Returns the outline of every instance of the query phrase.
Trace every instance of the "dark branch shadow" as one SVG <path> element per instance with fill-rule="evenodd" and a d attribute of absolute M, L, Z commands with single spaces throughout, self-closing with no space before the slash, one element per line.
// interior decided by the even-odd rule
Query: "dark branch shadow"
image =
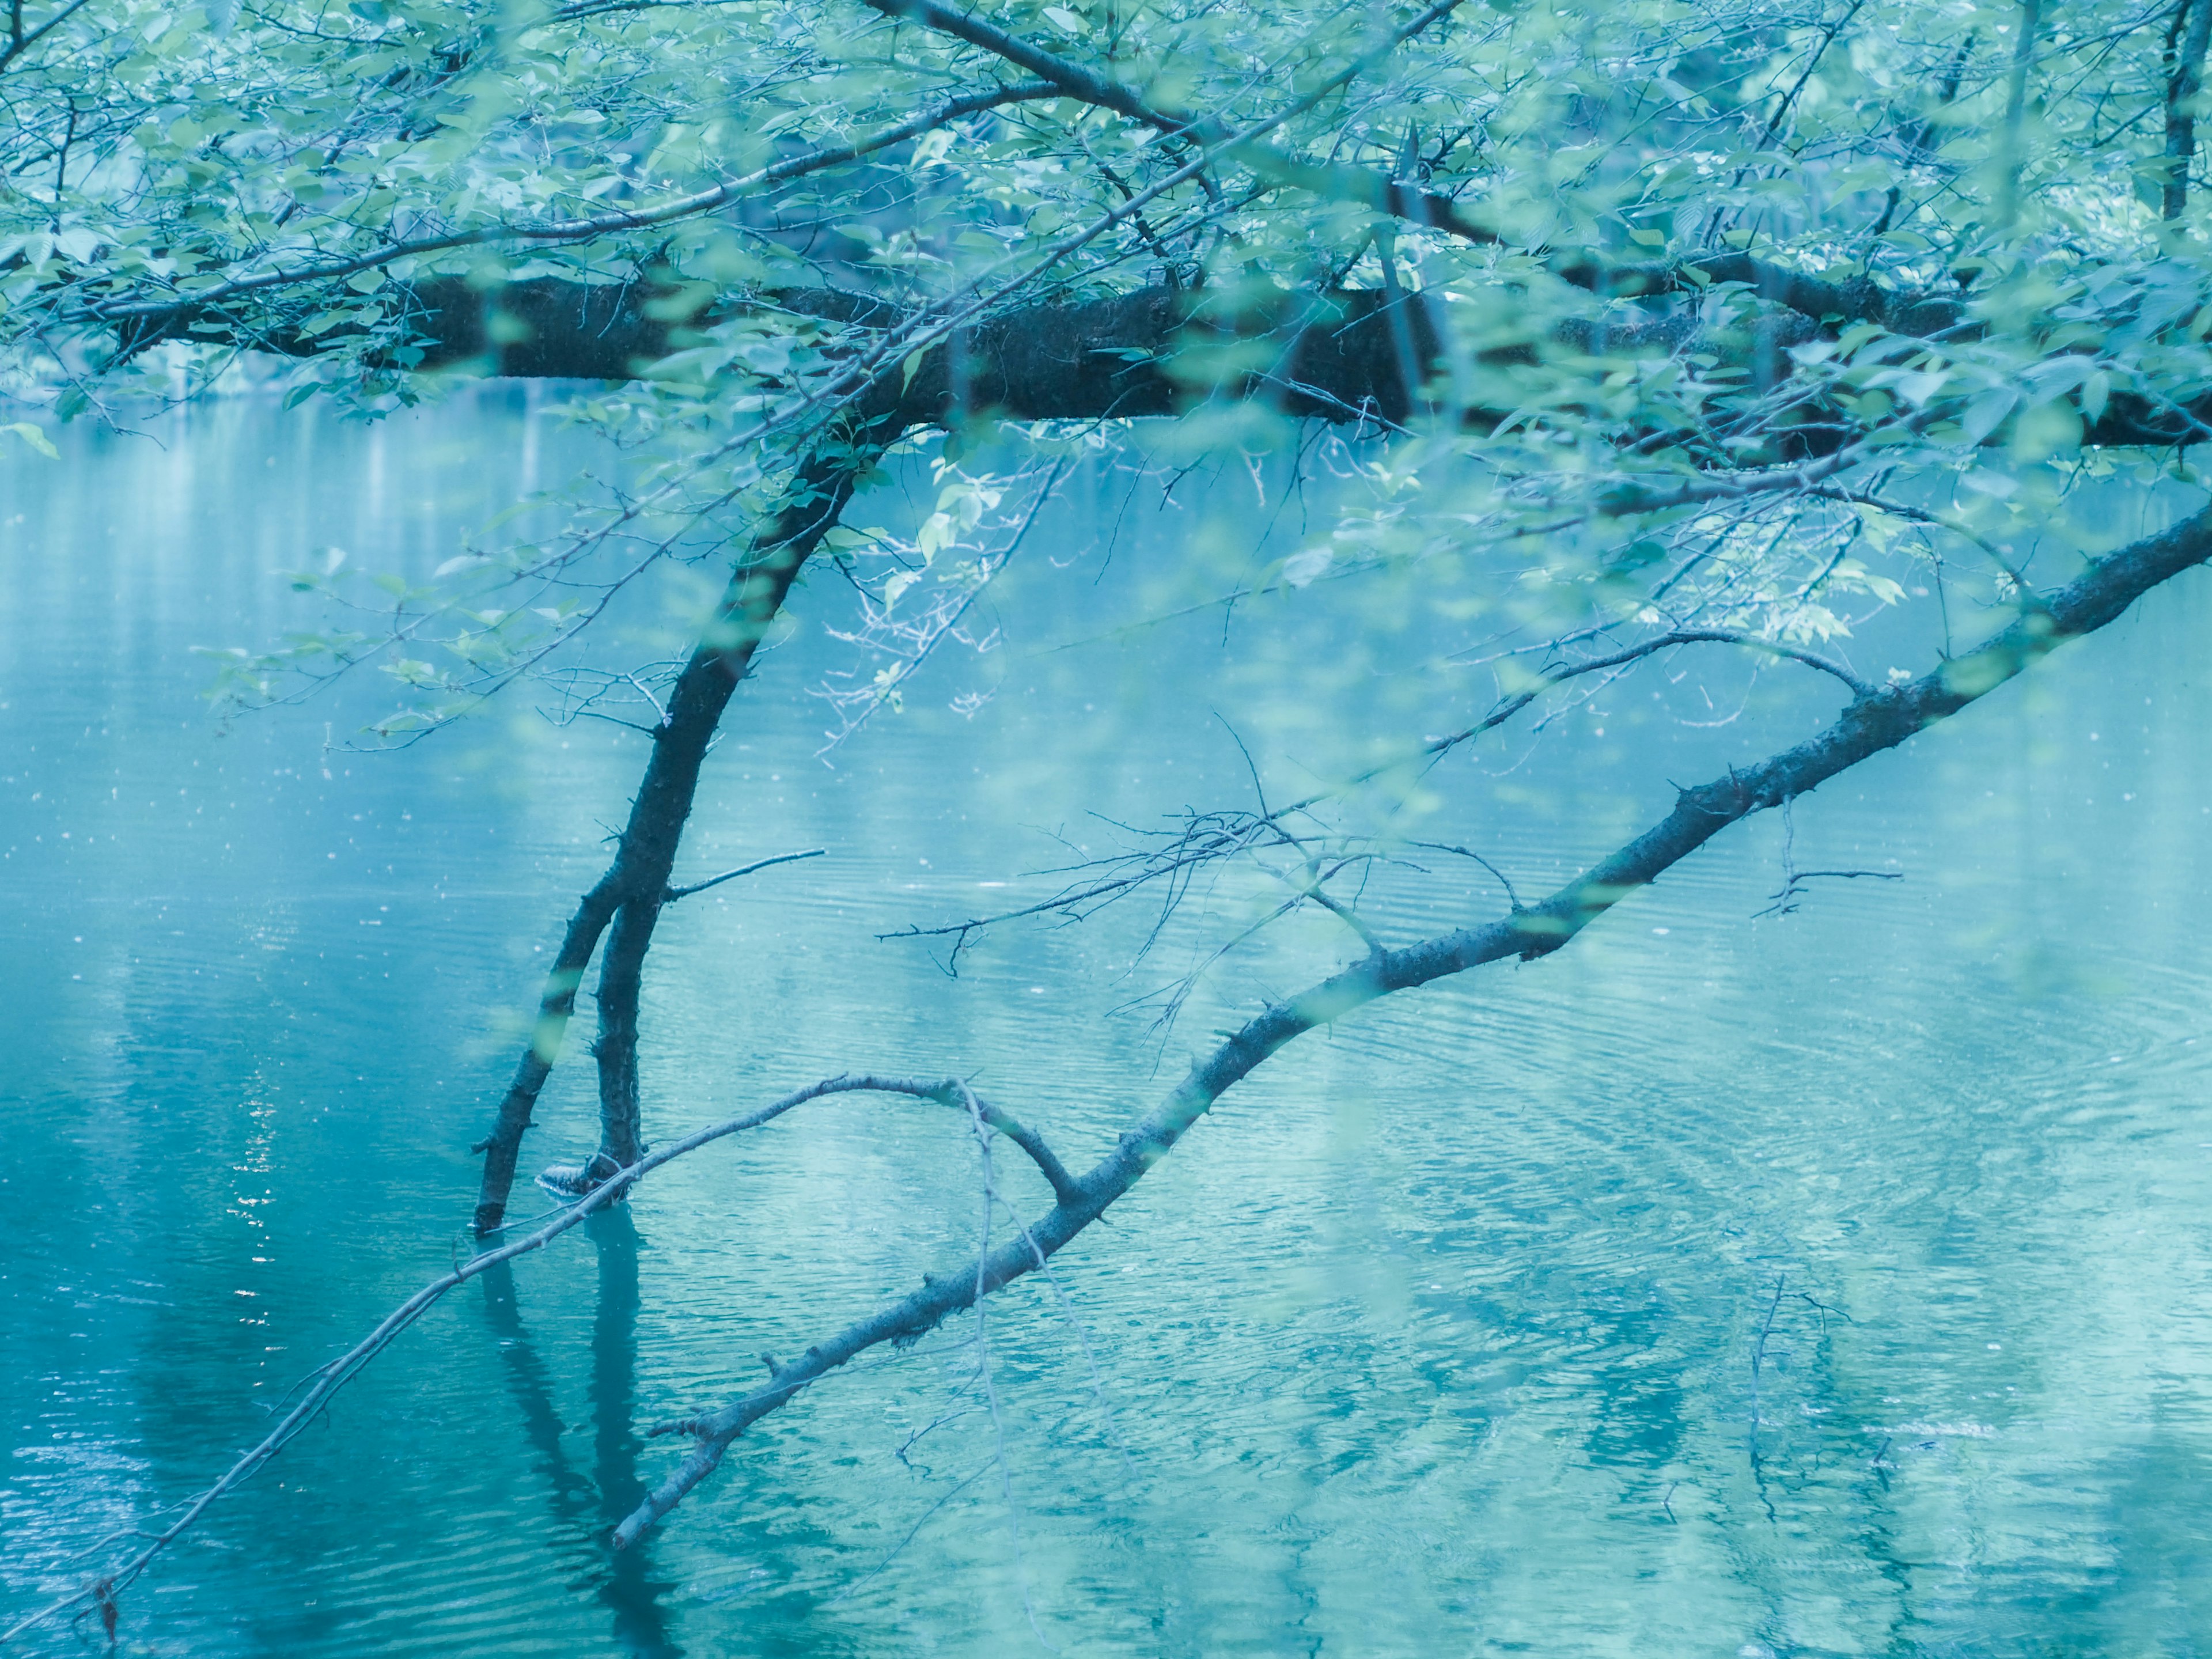
<path fill-rule="evenodd" d="M 552 1377 L 522 1324 L 511 1267 L 499 1263 L 483 1274 L 486 1324 L 501 1340 L 507 1376 L 539 1469 L 548 1483 L 554 1514 L 588 1551 L 594 1563 L 586 1581 L 611 1613 L 616 1651 L 641 1659 L 678 1659 L 683 1650 L 672 1638 L 661 1599 L 669 1586 L 652 1577 L 649 1548 L 615 1552 L 609 1542 L 611 1528 L 634 1508 L 648 1489 L 638 1471 L 639 1440 L 634 1431 L 636 1323 L 641 1303 L 637 1234 L 627 1206 L 617 1205 L 584 1224 L 598 1253 L 599 1284 L 592 1338 L 589 1392 L 592 1433 L 592 1468 L 588 1477 L 578 1469 L 564 1437 L 570 1431 L 556 1407 Z"/>

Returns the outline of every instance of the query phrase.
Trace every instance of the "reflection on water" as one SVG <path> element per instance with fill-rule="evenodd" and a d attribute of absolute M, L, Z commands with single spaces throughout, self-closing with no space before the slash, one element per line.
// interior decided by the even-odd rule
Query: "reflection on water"
<path fill-rule="evenodd" d="M 639 1471 L 640 1439 L 635 1421 L 637 1319 L 640 1307 L 639 1239 L 632 1214 L 625 1208 L 593 1216 L 583 1224 L 597 1255 L 598 1273 L 590 1340 L 590 1401 L 592 1462 L 588 1478 L 574 1468 L 563 1437 L 574 1432 L 556 1413 L 551 1374 L 524 1327 L 511 1263 L 498 1263 L 482 1278 L 486 1324 L 497 1340 L 507 1368 L 515 1412 L 547 1489 L 551 1514 L 574 1535 L 576 1547 L 598 1555 L 593 1571 L 569 1589 L 592 1589 L 611 1613 L 616 1650 L 626 1655 L 656 1656 L 677 1654 L 660 1602 L 667 1586 L 652 1579 L 649 1565 L 654 1540 L 626 1552 L 608 1546 L 611 1529 L 633 1510 L 650 1487 Z"/>
<path fill-rule="evenodd" d="M 1369 1011 L 1272 1061 L 1055 1270 L 1004 1297 L 990 1343 L 1000 1417 L 975 1408 L 972 1330 L 864 1359 L 737 1444 L 714 1482 L 634 1553 L 611 1553 L 606 1530 L 678 1453 L 641 1430 L 750 1387 L 762 1352 L 800 1349 L 974 1243 L 975 1154 L 957 1117 L 925 1105 L 835 1100 L 671 1169 L 627 1206 L 439 1309 L 124 1602 L 125 1650 L 169 1654 L 859 1654 L 1036 1651 L 1134 1654 L 2200 1653 L 2212 1639 L 2207 1007 L 2207 586 L 2193 578 L 1957 720 L 1799 804 L 1796 864 L 1903 874 L 1817 890 L 1795 916 L 1755 921 L 1780 879 L 1781 826 L 1747 825 L 1556 957 Z M 500 392 L 366 430 L 246 403 L 197 411 L 151 445 L 76 431 L 68 471 L 10 456 L 0 545 L 0 908 L 6 1472 L 0 1479 L 0 1587 L 10 1610 L 70 1580 L 78 1552 L 197 1488 L 261 1430 L 270 1400 L 465 1248 L 472 1159 L 544 957 L 641 764 L 632 733 L 550 726 L 522 702 L 394 758 L 325 746 L 379 708 L 374 687 L 211 730 L 191 647 L 264 640 L 309 620 L 273 573 L 334 542 L 367 562 L 428 568 L 501 505 L 580 459 L 550 417 Z M 1222 1020 L 1344 953 L 1327 917 L 1226 959 L 1170 1034 L 1123 1008 L 1250 919 L 1251 891 L 1201 892 L 1143 962 L 1148 911 L 986 938 L 952 978 L 880 933 L 1028 896 L 1019 874 L 1167 811 L 1248 798 L 1242 738 L 1273 792 L 1350 770 L 1375 734 L 1449 730 L 1486 688 L 1443 665 L 1447 623 L 1341 583 L 1126 631 L 1231 587 L 1254 554 L 1236 478 L 1161 498 L 1104 473 L 1086 482 L 996 595 L 1000 651 L 948 659 L 826 767 L 815 760 L 838 586 L 803 589 L 798 631 L 747 687 L 703 786 L 686 872 L 828 847 L 671 912 L 647 977 L 646 1085 L 654 1139 L 840 1068 L 969 1073 L 1086 1162 Z M 1832 710 L 1830 690 L 1768 675 L 1723 726 L 1662 677 L 1632 679 L 1547 735 L 1440 769 L 1412 811 L 1536 890 L 1664 807 L 1668 784 L 1769 750 Z M 1495 884 L 1454 866 L 1378 876 L 1363 910 L 1394 941 L 1493 910 Z M 573 1159 L 595 1129 L 581 1044 L 543 1102 L 530 1155 Z M 681 636 L 696 580 L 684 573 L 621 616 L 619 651 L 649 658 Z M 1878 635 L 1853 646 L 1866 672 L 1918 661 L 1926 646 Z"/>
<path fill-rule="evenodd" d="M 594 1217 L 588 1224 L 598 1258 L 598 1297 L 592 1336 L 592 1405 L 595 1475 L 599 1503 L 594 1539 L 604 1543 L 611 1529 L 635 1508 L 650 1487 L 639 1474 L 640 1437 L 635 1420 L 637 1321 L 640 1305 L 639 1241 L 631 1215 L 625 1210 Z M 623 1652 L 653 1656 L 673 1653 L 659 1598 L 666 1587 L 650 1578 L 651 1545 L 642 1541 L 638 1548 L 611 1553 L 599 1595 L 611 1612 L 613 1632 Z"/>

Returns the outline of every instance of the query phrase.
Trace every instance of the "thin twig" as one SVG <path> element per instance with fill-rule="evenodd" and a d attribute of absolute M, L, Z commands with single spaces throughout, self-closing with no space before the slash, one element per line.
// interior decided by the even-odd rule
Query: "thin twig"
<path fill-rule="evenodd" d="M 725 883 L 774 866 L 823 856 L 829 849 L 817 848 L 772 856 L 725 872 L 699 883 L 679 888 L 671 887 L 665 891 L 662 903 L 671 904 Z"/>

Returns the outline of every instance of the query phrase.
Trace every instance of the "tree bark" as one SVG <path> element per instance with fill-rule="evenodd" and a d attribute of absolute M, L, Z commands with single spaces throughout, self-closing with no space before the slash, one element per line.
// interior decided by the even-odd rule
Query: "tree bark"
<path fill-rule="evenodd" d="M 2208 47 L 2212 47 L 2212 0 L 2185 0 L 2174 20 L 2177 31 L 2181 33 L 2180 46 L 2172 67 L 2166 91 L 2165 161 L 2162 179 L 2162 217 L 2168 221 L 2179 220 L 2186 208 L 2190 173 L 2196 151 L 2196 109 Z"/>

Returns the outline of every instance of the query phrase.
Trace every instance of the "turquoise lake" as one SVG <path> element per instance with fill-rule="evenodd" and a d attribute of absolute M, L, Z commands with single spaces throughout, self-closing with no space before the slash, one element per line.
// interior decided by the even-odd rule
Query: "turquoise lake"
<path fill-rule="evenodd" d="M 2212 1644 L 2212 577 L 2194 572 L 1966 713 L 1797 804 L 1788 858 L 1899 877 L 1814 882 L 1794 915 L 1764 916 L 1786 856 L 1778 817 L 1736 828 L 1554 957 L 1392 999 L 1272 1060 L 1054 1266 L 905 1352 L 874 1352 L 744 1437 L 709 1484 L 629 1553 L 605 1535 L 678 1455 L 643 1430 L 753 1388 L 762 1352 L 801 1350 L 975 1247 L 977 1158 L 960 1119 L 914 1103 L 830 1101 L 669 1167 L 618 1211 L 452 1295 L 123 1597 L 119 1652 L 153 1655 L 896 1655 L 2197 1656 Z M 263 1433 L 273 1400 L 467 1249 L 477 1161 L 545 958 L 628 805 L 643 739 L 606 723 L 553 724 L 527 687 L 404 751 L 349 746 L 382 703 L 371 677 L 294 705 L 219 720 L 203 648 L 264 644 L 315 615 L 279 576 L 335 544 L 372 567 L 428 570 L 506 507 L 595 461 L 548 393 L 491 387 L 371 427 L 249 396 L 204 404 L 131 437 L 70 427 L 59 465 L 12 447 L 0 461 L 0 1115 L 1 1625 L 60 1592 Z M 1350 581 L 1219 605 L 1296 507 L 1262 470 L 1165 480 L 1080 476 L 978 612 L 986 653 L 948 647 L 906 699 L 824 757 L 823 677 L 853 666 L 848 589 L 814 572 L 711 757 L 679 876 L 824 848 L 671 910 L 645 981 L 646 1129 L 657 1142 L 843 1069 L 969 1075 L 1085 1167 L 1227 1025 L 1357 951 L 1316 912 L 1219 962 L 1169 1027 L 1150 1000 L 1253 919 L 1255 886 L 1197 887 L 1147 952 L 1158 899 L 994 930 L 961 955 L 878 935 L 1021 904 L 1169 813 L 1250 804 L 1254 777 L 1286 798 L 1483 711 L 1489 682 L 1445 663 L 1448 618 L 1385 624 Z M 1707 665 L 1711 696 L 1654 665 L 1552 724 L 1455 754 L 1426 779 L 1420 823 L 1540 893 L 1667 810 L 1670 792 L 1808 733 L 1841 700 L 1818 676 Z M 1364 914 L 1395 943 L 1497 914 L 1498 884 L 1443 854 L 1377 875 Z M 526 1148 L 526 1169 L 581 1157 L 597 1133 L 586 1001 Z M 606 661 L 678 650 L 714 568 L 674 567 L 610 621 Z M 1929 641 L 1879 628 L 1850 647 L 1863 672 L 1924 665 Z M 25 1638 L 24 1652 L 97 1650 L 92 1620 Z M 848 517 L 911 514 L 896 484 Z"/>

